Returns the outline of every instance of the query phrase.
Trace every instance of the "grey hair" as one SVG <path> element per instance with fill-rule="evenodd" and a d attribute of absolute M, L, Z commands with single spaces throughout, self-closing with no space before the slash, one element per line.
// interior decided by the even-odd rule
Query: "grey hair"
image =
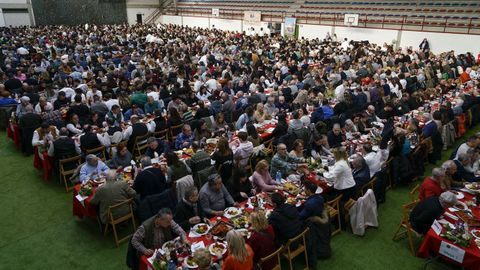
<path fill-rule="evenodd" d="M 335 128 L 341 128 L 340 124 L 339 123 L 335 123 L 332 128 L 332 129 Z"/>
<path fill-rule="evenodd" d="M 141 163 L 142 167 L 144 168 L 149 166 L 152 165 L 151 158 L 148 156 L 144 156 L 143 158 L 142 156 Z"/>
<path fill-rule="evenodd" d="M 424 117 L 428 119 L 428 120 L 432 120 L 432 117 L 430 113 L 424 113 L 423 116 Z"/>
<path fill-rule="evenodd" d="M 438 180 L 440 178 L 445 176 L 445 170 L 442 168 L 434 168 L 432 171 L 432 175 L 434 179 Z"/>
<path fill-rule="evenodd" d="M 184 195 L 184 198 L 187 199 L 191 197 L 194 193 L 198 192 L 198 189 L 196 187 L 192 187 L 186 191 Z"/>
<path fill-rule="evenodd" d="M 461 162 L 467 161 L 469 158 L 470 160 L 470 156 L 466 153 L 459 153 L 457 159 Z"/>
<path fill-rule="evenodd" d="M 449 191 L 445 191 L 447 192 L 443 192 L 439 197 L 439 200 L 442 205 L 442 206 L 449 205 L 455 205 L 457 202 L 457 198 L 454 193 L 453 193 Z"/>
<path fill-rule="evenodd" d="M 86 161 L 91 161 L 93 159 L 97 158 L 97 156 L 93 154 L 88 154 L 86 157 Z"/>
<path fill-rule="evenodd" d="M 441 166 L 442 169 L 446 170 L 450 169 L 453 165 L 456 165 L 454 161 L 452 160 L 448 160 L 444 162 L 443 163 Z"/>
<path fill-rule="evenodd" d="M 107 181 L 111 182 L 116 181 L 117 177 L 117 174 L 115 170 L 108 170 L 106 176 L 106 181 Z"/>
<path fill-rule="evenodd" d="M 172 215 L 172 212 L 170 208 L 165 208 L 167 207 L 160 209 L 158 213 L 156 214 L 156 218 L 162 218 L 168 215 Z"/>

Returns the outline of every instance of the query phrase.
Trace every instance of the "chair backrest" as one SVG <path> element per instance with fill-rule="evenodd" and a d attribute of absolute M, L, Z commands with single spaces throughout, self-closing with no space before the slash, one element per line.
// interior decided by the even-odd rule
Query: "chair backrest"
<path fill-rule="evenodd" d="M 327 202 L 327 205 L 335 210 L 339 211 L 340 210 L 340 206 L 339 202 L 343 195 L 340 195 L 338 196 L 334 199 L 331 200 Z"/>
<path fill-rule="evenodd" d="M 166 129 L 163 129 L 165 130 L 158 131 L 153 133 L 153 135 L 155 138 L 159 138 L 164 140 L 168 140 L 168 131 L 170 130 Z"/>
<path fill-rule="evenodd" d="M 93 154 L 95 155 L 103 161 L 107 160 L 106 159 L 106 149 L 103 145 L 96 148 L 91 149 L 87 149 L 86 152 L 87 156 L 89 154 Z"/>
<path fill-rule="evenodd" d="M 402 205 L 402 223 L 410 225 L 408 224 L 410 224 L 409 220 L 410 214 L 412 211 L 416 206 L 419 202 L 419 200 L 416 200 L 407 204 Z"/>
<path fill-rule="evenodd" d="M 75 156 L 69 158 L 63 159 L 59 161 L 59 166 L 60 174 L 62 175 L 66 175 L 73 174 L 74 172 L 81 163 L 81 156 Z"/>
<path fill-rule="evenodd" d="M 177 205 L 176 195 L 173 189 L 168 189 L 163 192 L 159 194 L 156 194 L 148 196 L 142 200 L 138 208 L 138 216 L 141 222 L 142 222 L 156 214 L 161 209 L 165 207 L 170 208 L 174 213 Z"/>
<path fill-rule="evenodd" d="M 196 186 L 200 189 L 208 180 L 208 176 L 216 173 L 214 166 L 210 166 L 206 168 L 197 172 L 195 182 Z"/>
<path fill-rule="evenodd" d="M 133 209 L 132 205 L 133 203 L 132 199 L 128 199 L 120 203 L 113 205 L 108 208 L 108 219 L 109 223 L 113 224 L 127 219 L 133 216 Z M 127 209 L 128 208 L 127 212 L 121 211 Z M 124 212 L 124 214 L 120 215 L 118 214 L 121 213 Z"/>
<path fill-rule="evenodd" d="M 175 181 L 175 188 L 177 199 L 178 203 L 179 202 L 184 198 L 186 191 L 193 187 L 194 187 L 194 181 L 192 175 L 187 175 Z"/>
<path fill-rule="evenodd" d="M 291 244 L 295 243 L 301 239 L 304 245 L 305 248 L 306 246 L 306 235 L 309 231 L 309 227 L 306 227 L 306 228 L 303 232 L 298 235 L 294 237 L 289 239 L 286 244 L 286 248 L 289 249 Z"/>
<path fill-rule="evenodd" d="M 170 137 L 172 141 L 174 140 L 181 131 L 183 126 L 183 124 L 178 124 L 180 125 L 172 126 L 170 128 Z"/>
<path fill-rule="evenodd" d="M 420 184 L 417 184 L 409 193 L 410 198 L 412 202 L 418 199 L 419 196 Z"/>
<path fill-rule="evenodd" d="M 281 259 L 280 255 L 283 250 L 284 250 L 284 246 L 282 244 L 276 251 L 269 255 L 260 259 L 258 266 L 259 269 L 263 269 L 262 266 L 265 263 L 272 261 L 275 259 L 275 265 L 273 268 L 269 268 L 269 269 L 274 270 L 281 270 Z"/>

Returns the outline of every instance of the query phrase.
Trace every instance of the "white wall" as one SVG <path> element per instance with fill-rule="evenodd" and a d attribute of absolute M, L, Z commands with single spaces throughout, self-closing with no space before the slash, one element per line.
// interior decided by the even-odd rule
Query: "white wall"
<path fill-rule="evenodd" d="M 321 39 L 325 38 L 327 32 L 332 33 L 332 26 L 313 25 L 307 24 L 298 24 L 298 29 L 299 33 L 298 37 L 301 38 L 303 37 L 309 39 L 313 39 L 317 38 Z"/>
<path fill-rule="evenodd" d="M 299 37 L 304 37 L 309 39 L 318 38 L 324 38 L 327 32 L 335 33 L 340 40 L 347 38 L 350 40 L 366 40 L 381 45 L 385 42 L 390 44 L 400 36 L 400 47 L 412 46 L 416 49 L 425 36 L 429 41 L 432 52 L 437 53 L 454 50 L 458 53 L 472 52 L 476 56 L 480 51 L 480 35 L 471 35 L 459 34 L 404 31 L 380 29 L 349 27 L 313 25 L 307 24 L 299 24 Z M 244 31 L 248 28 L 254 27 L 257 32 L 261 27 L 267 30 L 268 22 L 252 23 L 239 20 L 229 20 L 213 18 L 199 17 L 187 17 L 177 16 L 172 16 L 162 15 L 159 20 L 161 23 L 194 26 L 207 28 L 215 25 L 215 28 L 225 30 Z M 283 22 L 282 24 L 282 34 L 283 36 Z"/>
<path fill-rule="evenodd" d="M 209 18 L 205 17 L 183 17 L 183 18 L 182 22 L 183 26 L 195 27 L 204 28 L 210 28 Z"/>
<path fill-rule="evenodd" d="M 418 48 L 418 46 L 424 38 L 427 38 L 432 52 L 438 53 L 453 50 L 458 53 L 472 52 L 474 56 L 480 53 L 480 35 L 451 34 L 441 33 L 421 32 L 407 31 L 403 31 L 400 46 L 402 47 L 413 46 L 413 48 Z"/>
<path fill-rule="evenodd" d="M 238 31 L 238 32 L 242 31 L 242 21 L 238 20 L 228 20 L 224 19 L 210 18 L 210 28 L 214 28 L 226 31 Z"/>
<path fill-rule="evenodd" d="M 142 21 L 145 22 L 145 19 L 152 13 L 157 9 L 153 8 L 135 8 L 127 7 L 127 19 L 129 24 L 135 24 L 136 22 L 137 14 L 142 14 Z"/>
<path fill-rule="evenodd" d="M 3 17 L 3 22 L 5 26 L 18 26 L 31 25 L 30 21 L 30 17 L 28 12 L 8 12 L 2 11 Z"/>
<path fill-rule="evenodd" d="M 27 0 L 0 0 L 0 4 L 27 4 Z"/>
<path fill-rule="evenodd" d="M 4 27 L 6 26 L 5 23 L 4 17 L 2 9 L 0 9 L 0 27 Z"/>
<path fill-rule="evenodd" d="M 385 42 L 391 44 L 393 40 L 397 39 L 398 30 L 373 29 L 369 28 L 344 27 L 335 26 L 335 32 L 339 40 L 343 40 L 345 37 L 349 40 L 367 40 L 372 43 L 375 43 L 381 45 Z"/>
<path fill-rule="evenodd" d="M 158 7 L 159 1 L 157 0 L 127 0 L 126 2 L 127 6 L 130 5 L 157 5 Z M 3 1 L 5 0 L 0 0 L 0 2 Z"/>

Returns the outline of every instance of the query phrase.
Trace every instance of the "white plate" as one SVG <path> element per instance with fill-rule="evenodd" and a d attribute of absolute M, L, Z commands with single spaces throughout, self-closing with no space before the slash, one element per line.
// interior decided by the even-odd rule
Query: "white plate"
<path fill-rule="evenodd" d="M 166 242 L 162 245 L 162 250 L 165 252 L 167 252 L 167 245 L 171 244 L 175 245 L 176 241 L 177 241 L 177 239 L 173 239 L 175 240 L 171 240 Z M 174 248 L 175 250 L 175 247 Z"/>
<path fill-rule="evenodd" d="M 224 215 L 225 217 L 229 219 L 230 219 L 239 215 L 242 213 L 240 209 L 235 207 L 230 207 L 226 209 L 225 208 Z M 232 212 L 235 211 L 235 213 Z M 233 213 L 228 213 L 231 212 Z"/>
<path fill-rule="evenodd" d="M 471 231 L 472 236 L 477 239 L 480 240 L 480 231 L 479 229 L 475 229 Z"/>
<path fill-rule="evenodd" d="M 465 203 L 458 201 L 460 202 L 456 202 L 458 203 L 452 207 L 458 210 L 467 210 L 468 208 L 468 207 Z M 458 207 L 460 206 L 463 208 Z"/>
<path fill-rule="evenodd" d="M 316 189 L 315 194 L 321 194 L 323 191 L 322 187 L 317 187 L 317 191 Z"/>
<path fill-rule="evenodd" d="M 215 242 L 217 243 L 211 243 L 213 244 L 209 245 L 208 249 L 210 253 L 212 256 L 216 256 L 217 255 L 214 251 L 213 253 L 213 246 L 216 244 L 223 246 L 223 250 L 221 254 L 222 256 L 226 253 L 227 249 L 226 245 L 224 243 L 220 242 Z"/>
<path fill-rule="evenodd" d="M 194 269 L 198 268 L 198 266 L 195 262 L 195 265 L 188 265 L 187 262 L 188 256 L 186 259 L 185 257 L 184 264 L 188 269 Z"/>
<path fill-rule="evenodd" d="M 194 225 L 191 230 L 196 234 L 202 236 L 202 235 L 206 235 L 209 231 L 210 230 L 210 226 L 208 224 L 204 223 L 199 223 L 195 225 Z M 205 226 L 208 228 L 202 233 L 197 232 L 197 229 L 201 226 Z"/>
<path fill-rule="evenodd" d="M 132 172 L 132 166 L 128 166 L 124 168 L 123 171 L 128 173 Z"/>
<path fill-rule="evenodd" d="M 452 194 L 453 192 L 458 200 L 465 198 L 463 197 L 465 197 L 463 193 L 458 191 L 452 191 Z"/>

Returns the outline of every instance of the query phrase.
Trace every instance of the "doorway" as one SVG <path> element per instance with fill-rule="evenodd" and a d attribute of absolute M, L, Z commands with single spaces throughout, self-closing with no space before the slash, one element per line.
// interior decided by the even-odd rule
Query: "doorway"
<path fill-rule="evenodd" d="M 142 24 L 142 14 L 137 14 L 136 17 L 137 18 L 136 21 L 138 24 Z"/>

